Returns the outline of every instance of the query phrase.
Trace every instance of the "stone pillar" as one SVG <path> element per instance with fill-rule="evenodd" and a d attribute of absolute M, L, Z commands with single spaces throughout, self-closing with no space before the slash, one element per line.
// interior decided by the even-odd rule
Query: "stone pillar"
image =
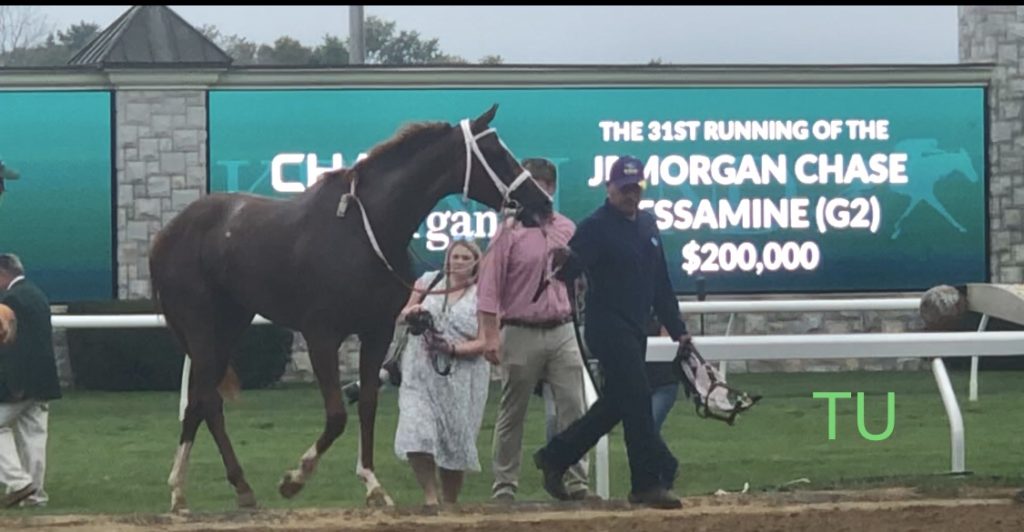
<path fill-rule="evenodd" d="M 206 150 L 207 133 L 205 92 L 200 90 L 124 90 L 116 92 L 116 132 L 115 161 L 117 176 L 117 231 L 118 299 L 150 298 L 150 279 L 148 263 L 149 246 L 155 234 L 190 203 L 205 194 L 207 169 Z"/>
<path fill-rule="evenodd" d="M 995 65 L 988 94 L 988 110 L 989 132 L 988 157 L 991 272 L 993 283 L 1024 283 L 1024 228 L 1021 223 L 1024 206 L 1024 116 L 1022 110 L 1024 91 L 1024 6 L 959 6 L 959 54 L 961 63 L 991 63 Z"/>

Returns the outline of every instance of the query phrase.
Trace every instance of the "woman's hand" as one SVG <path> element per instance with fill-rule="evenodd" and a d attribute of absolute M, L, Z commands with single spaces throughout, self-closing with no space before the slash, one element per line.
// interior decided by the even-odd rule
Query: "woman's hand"
<path fill-rule="evenodd" d="M 426 340 L 429 349 L 434 352 L 448 355 L 454 358 L 462 358 L 469 359 L 479 357 L 485 354 L 485 342 L 480 338 L 457 343 L 451 342 L 438 336 L 434 336 Z"/>
<path fill-rule="evenodd" d="M 399 319 L 400 322 L 404 322 L 408 315 L 423 310 L 422 305 L 417 303 L 406 307 L 400 312 Z"/>
<path fill-rule="evenodd" d="M 439 335 L 430 334 L 425 336 L 426 344 L 428 348 L 428 352 L 438 353 L 454 357 L 455 355 L 455 345 Z"/>

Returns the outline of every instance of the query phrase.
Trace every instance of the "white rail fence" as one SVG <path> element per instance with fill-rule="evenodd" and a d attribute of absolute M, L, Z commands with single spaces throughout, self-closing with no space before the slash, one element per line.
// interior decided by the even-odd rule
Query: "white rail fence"
<path fill-rule="evenodd" d="M 973 399 L 977 390 L 977 356 L 1007 356 L 1024 354 L 1024 332 L 879 333 L 787 335 L 729 336 L 734 316 L 730 316 L 726 336 L 698 336 L 693 340 L 708 361 L 742 361 L 761 360 L 919 357 L 932 359 L 932 371 L 949 420 L 951 440 L 951 473 L 965 473 L 965 437 L 962 417 L 956 396 L 941 357 L 972 356 L 970 392 Z M 921 303 L 918 297 L 906 298 L 784 300 L 680 302 L 680 310 L 686 315 L 705 313 L 730 313 L 873 311 L 916 311 Z M 54 328 L 131 328 L 162 327 L 166 325 L 162 315 L 116 315 L 86 316 L 54 315 Z M 609 495 L 608 450 L 607 437 L 603 437 L 596 446 L 596 492 L 606 499 Z M 676 344 L 666 337 L 649 338 L 647 357 L 648 361 L 670 361 L 675 357 Z M 187 357 L 183 368 L 179 420 L 187 400 L 189 361 Z M 593 383 L 587 377 L 585 389 L 588 404 L 593 404 L 597 396 Z M 258 315 L 253 324 L 266 324 L 271 322 Z"/>

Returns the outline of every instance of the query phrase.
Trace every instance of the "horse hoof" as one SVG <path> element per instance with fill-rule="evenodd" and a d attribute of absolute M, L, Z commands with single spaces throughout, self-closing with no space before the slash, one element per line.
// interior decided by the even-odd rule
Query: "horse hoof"
<path fill-rule="evenodd" d="M 172 514 L 183 515 L 187 515 L 191 513 L 186 502 L 183 497 L 178 499 L 173 500 L 171 506 L 170 511 Z"/>
<path fill-rule="evenodd" d="M 366 495 L 366 505 L 369 507 L 375 507 L 394 506 L 394 503 L 392 499 L 382 487 L 375 487 Z"/>
<path fill-rule="evenodd" d="M 240 509 L 255 509 L 258 507 L 254 493 L 251 491 L 246 492 L 237 494 L 237 504 Z"/>
<path fill-rule="evenodd" d="M 296 481 L 296 475 L 290 471 L 285 473 L 279 484 L 279 492 L 281 496 L 287 499 L 291 498 L 301 491 L 304 485 L 303 482 Z"/>

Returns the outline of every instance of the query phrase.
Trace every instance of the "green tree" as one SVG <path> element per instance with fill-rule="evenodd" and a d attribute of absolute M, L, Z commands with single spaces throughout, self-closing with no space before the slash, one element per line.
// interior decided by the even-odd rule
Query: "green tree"
<path fill-rule="evenodd" d="M 310 62 L 314 65 L 347 65 L 350 61 L 350 55 L 345 43 L 338 37 L 331 35 L 324 35 L 322 43 L 313 50 Z"/>
<path fill-rule="evenodd" d="M 371 15 L 365 20 L 366 60 L 368 64 L 400 65 L 421 64 L 456 63 L 465 63 L 465 60 L 457 56 L 448 55 L 441 51 L 438 38 L 428 39 L 423 39 L 417 31 L 398 30 L 395 21 L 387 21 Z"/>
<path fill-rule="evenodd" d="M 87 45 L 97 34 L 100 26 L 82 21 L 69 27 L 66 30 L 48 34 L 43 42 L 35 45 L 15 48 L 2 56 L 2 61 L 9 66 L 61 66 L 66 64 L 72 56 Z"/>
<path fill-rule="evenodd" d="M 233 59 L 233 64 L 238 65 L 248 65 L 257 63 L 257 59 L 258 45 L 236 34 L 228 35 L 223 34 L 216 25 L 204 24 L 196 29 L 205 36 Z"/>
<path fill-rule="evenodd" d="M 302 65 L 309 64 L 313 54 L 311 49 L 302 45 L 299 41 L 287 36 L 283 36 L 274 41 L 274 46 L 262 45 L 258 47 L 257 54 L 257 63 L 263 65 Z"/>
<path fill-rule="evenodd" d="M 82 21 L 67 28 L 67 30 L 57 32 L 57 39 L 61 45 L 66 46 L 70 54 L 74 54 L 83 48 L 99 33 L 100 29 L 98 24 Z"/>
<path fill-rule="evenodd" d="M 233 58 L 233 64 L 238 65 L 249 65 L 257 63 L 257 58 L 258 46 L 254 43 L 244 38 L 237 35 L 226 36 L 219 45 L 224 52 Z"/>
<path fill-rule="evenodd" d="M 219 46 L 223 36 L 219 28 L 213 24 L 203 24 L 196 28 L 196 29 L 208 39 Z"/>

